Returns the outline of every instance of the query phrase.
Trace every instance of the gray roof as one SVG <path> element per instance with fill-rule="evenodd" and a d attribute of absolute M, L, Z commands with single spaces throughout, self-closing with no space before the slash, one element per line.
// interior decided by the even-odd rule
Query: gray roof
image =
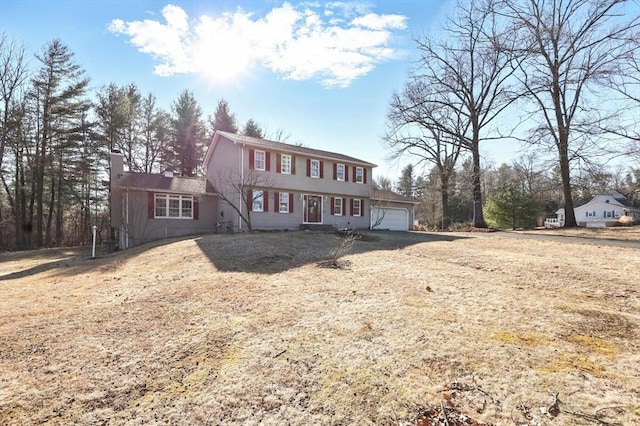
<path fill-rule="evenodd" d="M 213 188 L 206 178 L 177 176 L 169 177 L 159 174 L 152 174 L 132 172 L 126 172 L 120 176 L 117 182 L 120 187 L 125 188 L 169 192 L 173 193 L 200 194 L 213 194 Z"/>
<path fill-rule="evenodd" d="M 398 193 L 389 190 L 373 189 L 371 195 L 370 199 L 376 200 L 394 202 L 408 203 L 415 204 L 419 204 L 419 202 L 415 200 Z"/>
<path fill-rule="evenodd" d="M 333 152 L 309 148 L 302 146 L 273 141 L 262 139 L 220 131 L 216 131 L 216 134 L 219 134 L 237 143 L 242 143 L 267 149 L 272 149 L 280 151 L 304 154 L 311 156 L 344 161 L 370 167 L 377 167 L 377 165 L 357 158 Z"/>

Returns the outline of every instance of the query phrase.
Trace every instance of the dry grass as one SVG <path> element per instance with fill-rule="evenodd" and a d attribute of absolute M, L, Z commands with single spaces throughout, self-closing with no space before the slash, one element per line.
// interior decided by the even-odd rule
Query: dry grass
<path fill-rule="evenodd" d="M 330 234 L 293 232 L 268 234 L 214 235 L 147 246 L 93 260 L 73 252 L 54 250 L 0 256 L 0 424 L 294 424 L 408 424 L 424 406 L 452 406 L 479 421 L 507 425 L 564 425 L 597 424 L 589 415 L 611 423 L 640 424 L 640 297 L 637 278 L 640 249 L 515 237 L 505 233 L 377 233 L 376 237 L 355 241 L 352 251 L 342 255 L 343 268 L 322 267 L 341 240 Z M 558 391 L 561 411 L 555 419 L 539 410 L 549 407 Z"/>

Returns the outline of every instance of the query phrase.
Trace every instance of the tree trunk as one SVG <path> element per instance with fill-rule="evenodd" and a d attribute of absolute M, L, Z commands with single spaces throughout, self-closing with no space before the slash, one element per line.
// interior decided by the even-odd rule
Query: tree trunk
<path fill-rule="evenodd" d="M 442 207 L 441 230 L 447 230 L 449 226 L 449 177 L 442 173 L 440 177 L 441 181 L 441 197 Z"/>
<path fill-rule="evenodd" d="M 473 199 L 473 227 L 480 228 L 488 228 L 484 218 L 482 208 L 482 202 L 481 173 L 480 162 L 479 145 L 477 141 L 473 143 L 472 155 L 473 159 L 472 181 Z"/>
<path fill-rule="evenodd" d="M 575 216 L 570 180 L 570 168 L 568 156 L 568 150 L 567 135 L 562 131 L 560 135 L 559 154 L 560 172 L 561 176 L 565 213 L 565 222 L 564 227 L 570 228 L 573 227 L 577 227 L 577 222 Z"/>
<path fill-rule="evenodd" d="M 51 189 L 50 187 L 51 195 L 48 211 L 47 221 L 45 239 L 45 243 L 47 246 L 50 245 L 51 239 L 51 232 L 54 209 L 56 200 L 55 196 L 56 192 L 56 179 L 54 175 L 51 178 Z"/>

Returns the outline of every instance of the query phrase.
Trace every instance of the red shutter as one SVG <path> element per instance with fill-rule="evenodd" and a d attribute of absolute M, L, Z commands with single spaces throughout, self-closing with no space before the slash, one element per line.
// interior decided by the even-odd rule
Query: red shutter
<path fill-rule="evenodd" d="M 255 167 L 254 163 L 255 157 L 255 153 L 253 149 L 249 149 L 249 169 L 253 170 Z"/>
<path fill-rule="evenodd" d="M 354 210 L 354 203 L 353 199 L 350 199 L 350 215 L 353 216 Z"/>
<path fill-rule="evenodd" d="M 263 210 L 264 212 L 268 212 L 268 193 L 267 191 L 263 191 Z"/>
<path fill-rule="evenodd" d="M 322 180 L 324 177 L 324 165 L 323 161 L 320 161 L 319 164 L 320 171 L 319 172 L 319 176 Z"/>
<path fill-rule="evenodd" d="M 295 156 L 292 155 L 291 158 L 291 174 L 294 175 L 296 174 L 295 161 Z"/>
<path fill-rule="evenodd" d="M 293 204 L 294 202 L 293 197 L 293 193 L 289 193 L 289 213 L 293 213 L 294 212 L 294 208 Z"/>
<path fill-rule="evenodd" d="M 349 182 L 349 176 L 348 172 L 349 168 L 346 164 L 344 167 L 345 173 L 344 171 L 345 181 L 348 182 Z"/>
<path fill-rule="evenodd" d="M 248 211 L 253 211 L 253 203 L 252 190 L 250 189 L 248 190 L 247 191 L 247 205 Z"/>
<path fill-rule="evenodd" d="M 306 176 L 309 177 L 311 176 L 311 160 L 309 159 L 306 160 L 307 167 Z"/>
<path fill-rule="evenodd" d="M 354 183 L 357 182 L 357 177 L 356 175 L 357 167 L 354 166 L 353 168 L 352 166 L 353 180 L 352 180 Z"/>
<path fill-rule="evenodd" d="M 154 218 L 155 208 L 154 209 L 155 205 L 154 193 L 150 192 L 148 194 L 148 219 L 152 219 Z"/>
<path fill-rule="evenodd" d="M 362 199 L 360 201 L 360 216 L 363 217 L 365 216 L 365 201 L 366 200 Z"/>
<path fill-rule="evenodd" d="M 199 220 L 199 203 L 198 199 L 194 197 L 193 202 L 193 219 L 195 220 Z"/>
<path fill-rule="evenodd" d="M 266 151 L 265 152 L 265 167 L 266 171 L 270 171 L 270 159 L 271 157 L 270 152 Z"/>
<path fill-rule="evenodd" d="M 280 193 L 278 192 L 274 192 L 274 207 L 273 211 L 277 213 L 280 211 L 280 203 L 279 199 Z"/>
<path fill-rule="evenodd" d="M 330 210 L 330 215 L 334 215 L 335 199 L 334 197 L 331 197 Z"/>
<path fill-rule="evenodd" d="M 367 184 L 367 169 L 365 168 L 363 168 L 363 183 L 366 184 Z"/>
<path fill-rule="evenodd" d="M 277 173 L 281 173 L 281 155 L 282 154 L 278 153 L 276 155 L 276 171 Z"/>
<path fill-rule="evenodd" d="M 333 180 L 337 180 L 337 163 L 333 163 Z"/>

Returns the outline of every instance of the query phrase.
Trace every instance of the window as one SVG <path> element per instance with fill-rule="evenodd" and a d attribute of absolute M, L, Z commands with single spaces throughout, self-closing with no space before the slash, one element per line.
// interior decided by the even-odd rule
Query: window
<path fill-rule="evenodd" d="M 259 190 L 253 190 L 252 195 L 252 211 L 257 212 L 262 212 L 263 210 L 264 202 L 263 195 L 263 191 Z"/>
<path fill-rule="evenodd" d="M 353 216 L 361 216 L 361 200 L 359 199 L 354 199 L 353 202 Z"/>
<path fill-rule="evenodd" d="M 345 165 L 343 164 L 337 164 L 336 169 L 336 179 L 339 181 L 345 181 Z"/>
<path fill-rule="evenodd" d="M 258 170 L 264 171 L 266 169 L 265 152 L 266 151 L 260 151 L 256 150 L 254 153 L 254 161 L 255 169 Z"/>
<path fill-rule="evenodd" d="M 364 183 L 364 169 L 361 167 L 356 167 L 356 173 L 355 171 L 356 180 L 355 178 L 356 183 Z"/>
<path fill-rule="evenodd" d="M 193 196 L 185 195 L 161 194 L 154 194 L 154 218 L 166 218 L 189 219 L 193 219 Z"/>
<path fill-rule="evenodd" d="M 341 198 L 336 198 L 332 201 L 334 202 L 333 209 L 333 214 L 337 216 L 341 216 L 343 208 L 342 207 L 343 203 L 343 199 Z"/>
<path fill-rule="evenodd" d="M 282 154 L 281 159 L 281 173 L 284 174 L 291 174 L 291 162 L 292 158 L 291 155 Z"/>
<path fill-rule="evenodd" d="M 317 160 L 310 160 L 310 177 L 315 178 L 319 178 L 320 176 L 320 162 Z"/>
<path fill-rule="evenodd" d="M 289 201 L 290 203 L 289 197 L 289 193 L 287 192 L 281 192 L 279 195 L 279 212 L 282 213 L 289 213 Z"/>

